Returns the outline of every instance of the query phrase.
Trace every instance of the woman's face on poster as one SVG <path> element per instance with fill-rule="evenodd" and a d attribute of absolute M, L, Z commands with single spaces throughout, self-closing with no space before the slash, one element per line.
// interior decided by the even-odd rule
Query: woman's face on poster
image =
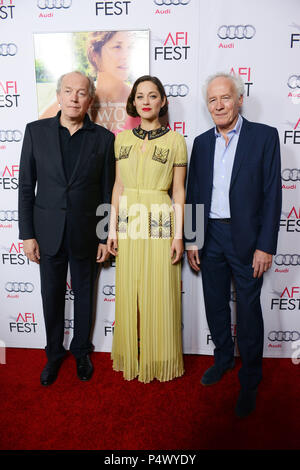
<path fill-rule="evenodd" d="M 100 72 L 107 73 L 118 79 L 123 81 L 127 79 L 129 71 L 129 60 L 131 45 L 132 41 L 128 33 L 120 31 L 115 34 L 102 46 L 100 56 L 98 53 L 95 57 L 95 60 L 97 67 Z"/>

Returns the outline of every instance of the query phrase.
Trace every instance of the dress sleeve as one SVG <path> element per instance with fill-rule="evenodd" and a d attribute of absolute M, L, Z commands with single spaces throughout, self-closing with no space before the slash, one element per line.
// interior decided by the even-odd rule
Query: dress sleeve
<path fill-rule="evenodd" d="M 175 154 L 173 166 L 176 167 L 181 167 L 187 166 L 187 149 L 185 140 L 184 136 L 180 134 L 176 134 L 176 139 Z"/>

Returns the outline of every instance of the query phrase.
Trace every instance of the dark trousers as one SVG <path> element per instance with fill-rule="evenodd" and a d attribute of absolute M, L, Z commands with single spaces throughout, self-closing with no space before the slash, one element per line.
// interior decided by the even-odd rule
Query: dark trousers
<path fill-rule="evenodd" d="M 240 385 L 244 389 L 251 390 L 257 387 L 262 377 L 262 361 L 264 328 L 260 300 L 261 289 L 263 280 L 254 278 L 252 264 L 246 265 L 241 262 L 236 255 L 232 240 L 230 224 L 210 220 L 209 222 L 201 259 L 201 267 L 204 297 L 207 319 L 210 330 L 215 347 L 214 353 L 216 365 L 226 369 L 234 357 L 234 345 L 232 337 L 231 324 L 230 296 L 231 292 L 231 280 L 233 276 L 236 291 L 237 313 L 237 342 L 242 364 L 239 374 Z"/>
<path fill-rule="evenodd" d="M 62 358 L 66 352 L 63 345 L 64 339 L 64 319 L 66 286 L 68 267 L 70 265 L 71 280 L 74 297 L 74 323 L 73 337 L 70 346 L 71 353 L 77 358 L 81 357 L 92 351 L 93 347 L 90 338 L 92 326 L 95 284 L 98 268 L 96 261 L 96 249 L 92 252 L 90 257 L 81 259 L 74 257 L 70 251 L 66 233 L 59 251 L 55 256 L 49 256 L 40 252 L 40 268 L 41 290 L 45 323 L 47 344 L 45 350 L 49 361 L 54 361 Z"/>

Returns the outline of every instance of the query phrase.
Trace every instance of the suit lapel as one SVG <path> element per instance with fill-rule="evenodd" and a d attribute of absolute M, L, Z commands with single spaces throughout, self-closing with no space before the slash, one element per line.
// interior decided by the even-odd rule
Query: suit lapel
<path fill-rule="evenodd" d="M 211 188 L 211 191 L 213 186 L 214 165 L 215 144 L 216 144 L 215 130 L 216 129 L 212 128 L 209 134 L 209 149 L 208 156 L 209 154 L 208 167 L 208 182 L 207 187 Z"/>
<path fill-rule="evenodd" d="M 230 190 L 233 185 L 238 174 L 240 168 L 250 148 L 249 143 L 251 135 L 251 123 L 244 118 L 243 119 L 243 123 L 241 129 L 237 146 L 234 161 L 232 172 L 230 186 Z"/>

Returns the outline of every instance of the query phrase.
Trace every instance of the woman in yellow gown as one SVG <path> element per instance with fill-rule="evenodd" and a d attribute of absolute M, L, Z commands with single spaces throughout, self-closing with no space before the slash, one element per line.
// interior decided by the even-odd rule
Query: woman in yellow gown
<path fill-rule="evenodd" d="M 185 197 L 184 183 L 186 174 L 187 156 L 185 140 L 183 136 L 160 124 L 159 117 L 167 113 L 167 100 L 163 86 L 156 77 L 143 76 L 136 81 L 129 96 L 127 104 L 127 113 L 133 117 L 140 116 L 141 124 L 138 128 L 123 131 L 117 135 L 115 143 L 116 175 L 112 198 L 112 211 L 108 244 L 109 252 L 116 256 L 116 278 L 115 323 L 112 351 L 113 369 L 122 372 L 126 381 L 138 377 L 139 381 L 147 383 L 156 378 L 160 381 L 167 381 L 184 374 L 182 347 L 181 299 L 181 259 L 183 252 L 183 216 Z M 172 194 L 173 204 L 169 195 L 169 190 Z"/>

